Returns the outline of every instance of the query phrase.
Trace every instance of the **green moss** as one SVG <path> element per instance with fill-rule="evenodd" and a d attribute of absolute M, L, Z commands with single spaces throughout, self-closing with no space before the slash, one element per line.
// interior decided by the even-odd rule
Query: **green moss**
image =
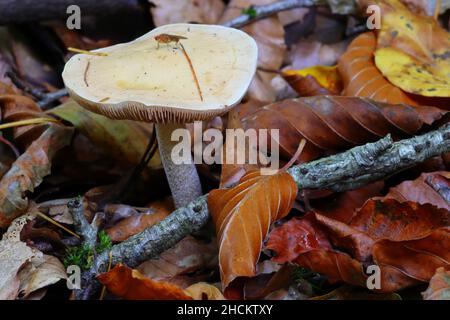
<path fill-rule="evenodd" d="M 67 248 L 63 260 L 63 264 L 67 267 L 70 265 L 78 265 L 82 270 L 86 270 L 90 268 L 92 264 L 94 257 L 94 251 L 84 244 L 84 245 L 73 246 Z M 102 230 L 98 235 L 98 241 L 96 247 L 96 251 L 98 255 L 105 251 L 111 249 L 112 245 L 112 241 L 106 232 Z"/>
<path fill-rule="evenodd" d="M 257 14 L 257 13 L 256 9 L 252 6 L 250 6 L 250 7 L 242 9 L 242 14 L 246 14 L 247 15 L 252 19 L 256 18 Z"/>

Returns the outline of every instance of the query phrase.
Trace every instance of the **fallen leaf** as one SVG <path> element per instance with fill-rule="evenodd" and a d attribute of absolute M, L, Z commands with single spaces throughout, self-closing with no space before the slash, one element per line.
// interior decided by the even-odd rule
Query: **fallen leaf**
<path fill-rule="evenodd" d="M 218 21 L 224 10 L 224 3 L 220 0 L 186 0 L 182 1 L 176 0 L 149 0 L 153 5 L 150 10 L 152 14 L 154 23 L 157 27 L 168 24 L 177 23 L 195 23 L 214 24 Z"/>
<path fill-rule="evenodd" d="M 217 264 L 217 247 L 215 242 L 204 243 L 196 239 L 191 236 L 187 236 L 173 247 L 161 254 L 158 258 L 147 260 L 137 267 L 137 270 L 142 274 L 149 278 L 159 281 L 173 282 L 173 279 L 181 275 L 195 272 L 199 270 L 211 268 Z"/>
<path fill-rule="evenodd" d="M 397 293 L 379 294 L 375 293 L 364 290 L 364 291 L 358 288 L 347 286 L 342 286 L 324 295 L 320 296 L 315 296 L 309 300 L 402 300 L 400 295 L 396 294 Z"/>
<path fill-rule="evenodd" d="M 390 189 L 385 198 L 392 198 L 402 202 L 405 201 L 412 201 L 421 204 L 429 203 L 439 208 L 450 210 L 450 195 L 448 190 L 450 189 L 450 172 L 434 172 L 432 173 L 423 173 L 418 179 L 411 181 L 405 181 Z"/>
<path fill-rule="evenodd" d="M 410 11 L 398 0 L 378 0 L 377 3 L 381 9 L 383 20 L 381 28 L 378 32 L 377 47 L 375 54 L 375 62 L 377 67 L 390 82 L 407 92 L 430 97 L 450 97 L 450 83 L 449 79 L 450 69 L 450 34 L 440 26 L 438 22 L 431 17 L 416 14 Z"/>
<path fill-rule="evenodd" d="M 327 95 L 335 95 L 341 93 L 341 79 L 336 66 L 329 67 L 327 66 L 316 66 L 298 70 L 285 70 L 281 72 L 284 78 L 292 87 L 295 90 L 302 96 Z"/>
<path fill-rule="evenodd" d="M 33 191 L 35 187 L 41 184 L 44 177 L 50 173 L 51 167 L 51 161 L 57 151 L 69 144 L 72 136 L 73 130 L 67 127 L 52 124 L 44 131 L 40 137 L 31 144 L 24 154 L 21 155 L 13 164 L 9 171 L 3 177 L 0 181 L 0 227 L 7 227 L 12 220 L 19 215 L 25 212 L 28 206 L 28 201 L 26 194 Z"/>
<path fill-rule="evenodd" d="M 186 294 L 190 296 L 195 300 L 225 300 L 225 298 L 218 288 L 210 284 L 202 282 L 198 283 L 197 283 L 190 286 L 184 290 Z"/>
<path fill-rule="evenodd" d="M 422 293 L 422 295 L 424 300 L 450 300 L 450 271 L 446 271 L 443 267 L 437 269 L 435 275 L 431 278 L 428 289 Z"/>
<path fill-rule="evenodd" d="M 230 189 L 221 189 L 210 191 L 208 198 L 208 204 L 211 215 L 216 228 L 219 246 L 219 261 L 222 283 L 224 289 L 237 277 L 250 277 L 256 275 L 256 264 L 260 255 L 262 244 L 272 223 L 288 214 L 297 195 L 297 185 L 289 174 L 285 172 L 268 176 L 261 176 L 258 170 L 247 174 L 243 177 L 238 185 Z"/>
<path fill-rule="evenodd" d="M 131 236 L 138 233 L 151 226 L 154 225 L 162 220 L 174 210 L 172 199 L 168 198 L 168 200 L 155 201 L 154 203 L 150 204 L 149 210 L 145 212 L 140 212 L 135 214 L 120 221 L 110 228 L 105 230 L 114 242 L 120 242 L 125 240 Z"/>
<path fill-rule="evenodd" d="M 304 138 L 307 142 L 298 160 L 305 162 L 316 159 L 320 156 L 377 140 L 391 133 L 395 138 L 414 134 L 426 124 L 430 124 L 443 116 L 446 112 L 438 108 L 421 106 L 413 107 L 402 104 L 396 105 L 382 103 L 371 100 L 355 97 L 325 96 L 317 96 L 295 99 L 289 99 L 267 105 L 263 107 L 256 107 L 251 112 L 247 111 L 245 116 L 241 119 L 244 129 L 279 129 L 279 137 L 280 155 L 283 159 L 290 160 L 298 148 L 299 142 Z"/>
<path fill-rule="evenodd" d="M 158 282 L 144 276 L 137 271 L 120 264 L 114 267 L 111 271 L 98 275 L 97 279 L 106 287 L 108 291 L 120 298 L 127 300 L 192 300 L 192 298 L 188 295 L 179 287 L 165 282 Z"/>
<path fill-rule="evenodd" d="M 55 115 L 69 122 L 78 130 L 88 137 L 90 141 L 121 164 L 130 165 L 137 165 L 145 151 L 151 134 L 151 126 L 138 121 L 122 120 L 113 120 L 98 114 L 89 111 L 83 108 L 73 101 L 70 101 L 47 112 L 51 114 Z M 157 152 L 149 162 L 148 167 L 153 168 L 157 168 L 161 166 L 159 155 Z"/>
<path fill-rule="evenodd" d="M 278 74 L 264 71 L 260 69 L 278 71 L 282 65 L 284 56 L 286 52 L 286 47 L 284 41 L 284 28 L 277 15 L 274 15 L 255 22 L 242 28 L 242 30 L 252 36 L 256 42 L 258 47 L 258 66 L 259 70 L 257 70 L 254 78 L 247 92 L 248 97 L 257 100 L 270 102 L 275 101 L 277 94 L 271 84 L 272 79 Z M 275 2 L 275 0 L 231 0 L 228 5 L 219 22 L 223 23 L 236 17 L 242 15 L 242 9 L 257 5 L 264 5 Z"/>
<path fill-rule="evenodd" d="M 56 257 L 47 255 L 37 257 L 33 257 L 28 265 L 19 271 L 18 276 L 20 283 L 19 292 L 26 298 L 36 291 L 53 284 L 63 279 L 67 279 L 67 275 L 64 266 Z"/>
<path fill-rule="evenodd" d="M 338 64 L 338 68 L 342 78 L 344 88 L 342 95 L 347 96 L 366 97 L 377 101 L 396 104 L 404 103 L 415 107 L 418 103 L 399 88 L 394 85 L 386 79 L 376 66 L 374 59 L 374 54 L 376 47 L 376 37 L 374 32 L 368 32 L 360 35 L 353 40 L 344 54 L 339 59 Z"/>

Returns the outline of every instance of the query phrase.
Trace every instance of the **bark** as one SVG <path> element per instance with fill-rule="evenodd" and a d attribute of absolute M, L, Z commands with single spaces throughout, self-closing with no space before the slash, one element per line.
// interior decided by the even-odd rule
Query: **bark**
<path fill-rule="evenodd" d="M 301 189 L 328 189 L 336 191 L 344 191 L 357 188 L 373 181 L 385 178 L 395 173 L 413 166 L 422 162 L 428 158 L 450 151 L 450 125 L 446 125 L 436 130 L 416 137 L 395 142 L 388 136 L 376 142 L 354 148 L 342 153 L 293 167 L 288 171 Z M 136 267 L 139 263 L 157 256 L 191 233 L 198 230 L 208 222 L 209 216 L 207 200 L 207 195 L 203 195 L 184 208 L 180 208 L 171 213 L 166 219 L 121 243 L 113 247 L 113 264 L 124 263 L 131 267 Z M 83 274 L 83 285 L 76 295 L 77 299 L 89 299 L 99 286 L 94 279 L 97 273 L 105 271 L 108 260 L 108 253 L 99 256 L 91 270 Z"/>
<path fill-rule="evenodd" d="M 97 241 L 98 226 L 97 225 L 97 214 L 90 225 L 84 214 L 83 202 L 82 199 L 75 198 L 69 201 L 67 205 L 68 209 L 71 214 L 73 218 L 74 223 L 74 227 L 77 233 L 83 237 L 83 244 L 86 244 L 89 248 L 94 249 Z"/>

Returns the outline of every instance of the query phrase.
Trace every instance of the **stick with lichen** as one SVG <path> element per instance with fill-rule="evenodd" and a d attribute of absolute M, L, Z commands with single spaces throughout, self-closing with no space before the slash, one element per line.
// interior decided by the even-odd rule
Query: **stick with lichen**
<path fill-rule="evenodd" d="M 376 142 L 354 148 L 342 153 L 307 163 L 295 166 L 288 170 L 301 189 L 327 189 L 337 191 L 345 191 L 360 187 L 368 183 L 385 178 L 395 173 L 418 164 L 429 158 L 450 151 L 450 125 L 445 125 L 437 130 L 415 137 L 395 142 L 388 136 Z M 207 195 L 203 195 L 195 200 L 185 207 L 179 208 L 158 224 L 145 230 L 123 242 L 112 247 L 113 264 L 124 263 L 131 267 L 135 267 L 140 263 L 151 258 L 154 258 L 171 247 L 187 235 L 202 228 L 208 221 L 209 217 Z M 98 283 L 94 280 L 97 273 L 105 271 L 108 261 L 108 253 L 99 255 L 91 269 L 82 275 L 82 289 L 75 294 L 78 299 L 88 299 L 99 287 Z"/>

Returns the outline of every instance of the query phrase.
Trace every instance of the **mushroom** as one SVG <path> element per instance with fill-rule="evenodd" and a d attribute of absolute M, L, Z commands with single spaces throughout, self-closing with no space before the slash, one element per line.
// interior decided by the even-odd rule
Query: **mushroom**
<path fill-rule="evenodd" d="M 255 41 L 241 30 L 214 25 L 186 24 L 171 24 L 156 28 L 144 35 L 128 43 L 120 44 L 73 56 L 66 64 L 62 76 L 65 84 L 72 98 L 85 108 L 113 119 L 129 119 L 155 123 L 160 155 L 176 207 L 183 207 L 202 194 L 200 180 L 190 153 L 191 162 L 187 164 L 175 164 L 171 158 L 171 150 L 179 142 L 171 141 L 171 133 L 177 128 L 185 128 L 185 124 L 199 120 L 209 120 L 218 115 L 224 114 L 241 100 L 247 90 L 256 70 L 257 48 Z"/>

